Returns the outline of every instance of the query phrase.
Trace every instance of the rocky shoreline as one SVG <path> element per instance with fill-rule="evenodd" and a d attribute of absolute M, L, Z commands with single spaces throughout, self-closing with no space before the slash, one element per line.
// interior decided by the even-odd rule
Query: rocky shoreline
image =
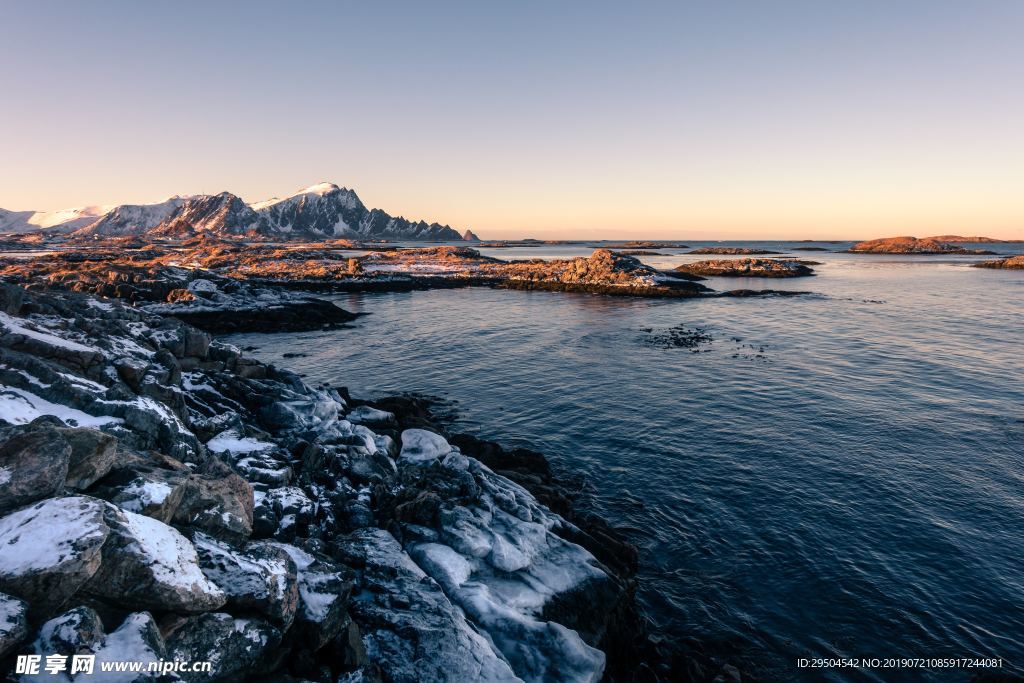
<path fill-rule="evenodd" d="M 26 258 L 0 258 L 0 281 L 24 286 L 35 291 L 63 290 L 119 299 L 151 313 L 174 316 L 212 333 L 302 331 L 344 326 L 357 316 L 313 294 L 349 292 L 397 292 L 468 287 L 486 287 L 639 297 L 672 298 L 774 295 L 774 290 L 719 292 L 696 282 L 702 278 L 679 271 L 659 271 L 628 255 L 600 248 L 587 257 L 547 261 L 538 259 L 507 261 L 485 256 L 469 247 L 430 247 L 376 250 L 347 241 L 282 245 L 225 240 L 203 237 L 185 242 L 124 243 L 123 249 L 111 243 L 89 248 L 71 247 Z"/>
<path fill-rule="evenodd" d="M 1024 255 L 1016 255 L 972 264 L 974 267 L 992 269 L 1024 269 Z"/>
<path fill-rule="evenodd" d="M 447 431 L 420 400 L 405 397 L 360 402 L 337 388 L 307 386 L 295 373 L 255 361 L 198 329 L 147 309 L 68 292 L 40 292 L 0 285 L 0 515 L 0 665 L 12 668 L 14 654 L 95 654 L 97 661 L 176 659 L 213 661 L 216 675 L 181 676 L 181 680 L 354 681 L 539 680 L 570 681 L 711 680 L 722 666 L 651 633 L 635 602 L 636 550 L 610 526 L 576 506 L 573 490 L 556 480 L 543 455 Z"/>

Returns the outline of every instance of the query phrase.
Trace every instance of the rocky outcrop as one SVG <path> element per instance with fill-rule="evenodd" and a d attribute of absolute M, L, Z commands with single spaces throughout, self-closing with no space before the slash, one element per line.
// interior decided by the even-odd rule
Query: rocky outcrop
<path fill-rule="evenodd" d="M 979 255 L 992 254 L 993 252 L 980 249 L 968 249 L 940 241 L 935 238 L 924 238 L 920 239 L 910 236 L 895 237 L 871 240 L 858 243 L 849 249 L 851 253 L 900 254 L 968 254 Z"/>
<path fill-rule="evenodd" d="M 994 269 L 1024 269 L 1024 255 L 1017 255 L 1003 258 L 985 261 L 979 263 L 971 264 L 975 267 Z"/>
<path fill-rule="evenodd" d="M 699 276 L 752 277 L 784 278 L 808 276 L 815 274 L 813 269 L 795 260 L 784 260 L 760 258 L 710 260 L 684 264 L 673 269 L 679 273 Z"/>
<path fill-rule="evenodd" d="M 22 651 L 89 652 L 110 659 L 211 661 L 215 680 L 245 680 L 260 676 L 314 680 L 541 680 L 572 681 L 627 680 L 644 650 L 642 621 L 629 616 L 634 605 L 627 547 L 606 528 L 583 522 L 547 478 L 514 474 L 519 457 L 446 436 L 427 416 L 416 423 L 384 404 L 356 405 L 336 391 L 307 386 L 293 373 L 254 361 L 179 321 L 76 294 L 30 292 L 3 322 L 0 338 L 0 449 L 8 481 L 39 483 L 0 489 L 0 593 L 0 645 Z M 491 469 L 475 455 L 501 466 L 537 491 Z M 177 672 L 185 680 L 210 680 L 210 673 Z M 23 455 L 29 447 L 48 451 L 34 463 Z M 589 277 L 585 267 L 572 277 Z"/>

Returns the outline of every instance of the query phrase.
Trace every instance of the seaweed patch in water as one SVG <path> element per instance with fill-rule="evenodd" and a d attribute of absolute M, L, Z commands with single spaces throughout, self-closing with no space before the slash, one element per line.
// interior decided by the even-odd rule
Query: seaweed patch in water
<path fill-rule="evenodd" d="M 667 349 L 672 348 L 689 348 L 693 353 L 706 352 L 710 349 L 700 349 L 701 345 L 708 344 L 714 340 L 705 328 L 700 327 L 690 328 L 685 325 L 678 325 L 664 330 L 656 331 L 652 328 L 643 328 L 642 331 L 647 335 L 644 339 L 645 343 L 654 347 Z"/>

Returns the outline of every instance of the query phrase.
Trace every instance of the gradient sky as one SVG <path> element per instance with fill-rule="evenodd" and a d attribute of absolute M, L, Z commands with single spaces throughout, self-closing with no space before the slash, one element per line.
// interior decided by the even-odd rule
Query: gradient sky
<path fill-rule="evenodd" d="M 897 234 L 959 233 L 1024 238 L 1024 7 L 1019 0 L 860 2 L 789 1 L 633 3 L 571 2 L 458 3 L 62 2 L 0 0 L 0 208 L 50 210 L 85 204 L 157 201 L 171 195 L 229 190 L 253 202 L 326 180 L 356 189 L 366 204 L 398 214 L 472 228 L 485 237 L 785 238 L 865 238 Z"/>

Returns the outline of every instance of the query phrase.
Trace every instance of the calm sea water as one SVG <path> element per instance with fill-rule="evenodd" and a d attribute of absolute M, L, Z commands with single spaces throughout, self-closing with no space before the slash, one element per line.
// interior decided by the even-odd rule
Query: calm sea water
<path fill-rule="evenodd" d="M 562 471 L 585 473 L 599 510 L 642 548 L 642 599 L 661 626 L 677 636 L 698 638 L 710 651 L 759 673 L 765 679 L 823 678 L 794 668 L 797 657 L 1000 657 L 1019 674 L 1024 661 L 1024 272 L 968 268 L 979 257 L 873 256 L 798 251 L 789 253 L 822 262 L 815 277 L 796 280 L 710 280 L 713 289 L 759 286 L 814 291 L 808 297 L 664 301 L 571 294 L 476 289 L 336 297 L 345 309 L 370 312 L 355 329 L 318 333 L 233 336 L 233 344 L 258 346 L 256 355 L 304 373 L 309 381 L 344 385 L 362 396 L 413 390 L 456 400 L 463 428 L 511 444 L 529 445 L 546 453 Z M 651 346 L 651 336 L 680 325 L 703 329 L 713 338 L 697 350 Z M 832 673 L 833 680 L 967 680 L 964 671 Z M 570 256 L 589 253 L 589 247 L 558 245 L 490 251 L 502 258 Z M 698 258 L 670 252 L 642 259 L 661 268 Z M 1002 253 L 1024 252 L 1024 245 L 994 245 Z M 799 243 L 767 243 L 782 249 Z M 839 250 L 848 244 L 817 244 Z M 282 360 L 285 352 L 307 355 Z"/>

